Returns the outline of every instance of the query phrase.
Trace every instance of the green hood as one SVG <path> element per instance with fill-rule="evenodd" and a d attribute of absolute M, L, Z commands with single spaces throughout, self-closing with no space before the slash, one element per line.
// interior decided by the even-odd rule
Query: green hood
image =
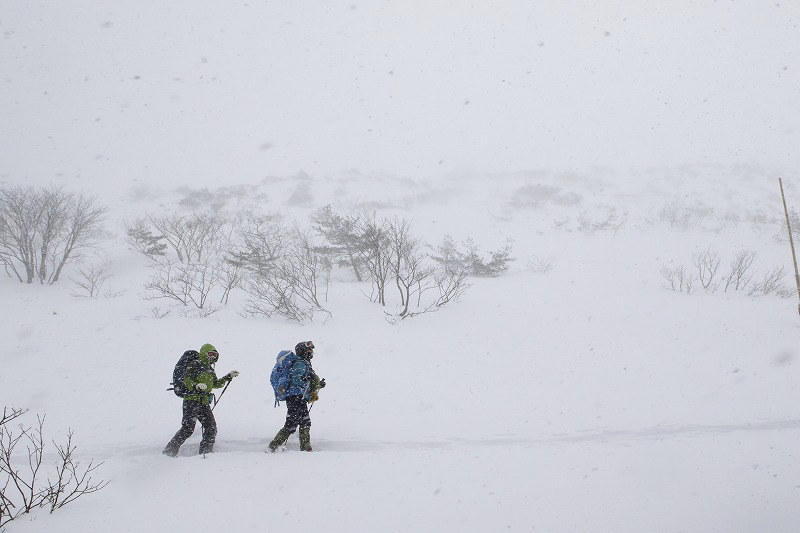
<path fill-rule="evenodd" d="M 212 344 L 206 343 L 200 348 L 199 353 L 199 358 L 201 362 L 205 365 L 210 365 L 209 360 L 207 354 L 212 351 L 218 351 Z"/>

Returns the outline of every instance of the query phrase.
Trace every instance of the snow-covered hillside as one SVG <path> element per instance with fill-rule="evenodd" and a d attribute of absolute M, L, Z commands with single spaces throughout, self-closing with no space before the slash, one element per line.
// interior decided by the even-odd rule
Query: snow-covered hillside
<path fill-rule="evenodd" d="M 0 328 L 8 347 L 2 355 L 4 403 L 47 415 L 46 432 L 54 440 L 73 427 L 81 460 L 105 461 L 98 473 L 111 484 L 49 516 L 42 512 L 13 522 L 8 531 L 211 531 L 223 526 L 238 531 L 276 531 L 298 528 L 363 531 L 490 531 L 499 529 L 557 531 L 791 531 L 798 516 L 792 501 L 799 485 L 794 449 L 800 422 L 796 412 L 796 299 L 723 292 L 684 294 L 666 290 L 659 272 L 663 264 L 690 263 L 693 252 L 712 247 L 726 260 L 739 248 L 756 250 L 759 270 L 792 263 L 781 229 L 779 191 L 771 175 L 747 182 L 748 209 L 713 191 L 732 180 L 730 169 L 702 176 L 708 193 L 683 204 L 705 214 L 684 230 L 659 217 L 659 207 L 685 200 L 674 193 L 690 174 L 671 184 L 662 176 L 635 189 L 608 184 L 590 172 L 572 179 L 498 175 L 491 182 L 465 177 L 436 187 L 389 180 L 370 193 L 353 177 L 311 183 L 307 205 L 287 207 L 286 199 L 303 180 L 295 176 L 252 185 L 263 207 L 281 210 L 302 220 L 325 201 L 354 206 L 370 198 L 413 220 L 420 233 L 434 243 L 446 232 L 459 239 L 471 236 L 488 249 L 509 242 L 517 259 L 506 276 L 475 280 L 461 303 L 392 325 L 355 281 L 334 282 L 329 295 L 330 319 L 300 325 L 277 318 L 242 318 L 233 304 L 208 318 L 151 317 L 152 302 L 141 299 L 146 260 L 126 247 L 119 232 L 107 243 L 115 274 L 107 282 L 115 297 L 74 298 L 67 280 L 49 288 L 6 279 L 0 285 L 8 309 Z M 207 341 L 221 349 L 220 371 L 241 371 L 215 411 L 220 429 L 214 456 L 196 456 L 199 429 L 174 460 L 159 453 L 180 423 L 180 401 L 165 390 L 178 355 Z M 318 346 L 314 367 L 329 383 L 312 412 L 312 454 L 300 454 L 295 436 L 284 453 L 264 454 L 266 443 L 283 423 L 284 408 L 274 409 L 267 376 L 277 351 L 310 337 Z M 543 190 L 556 185 L 582 199 L 575 205 L 508 206 L 518 189 Z M 625 220 L 617 230 L 580 231 L 577 220 L 595 203 L 616 209 Z M 150 196 L 119 195 L 131 213 L 154 206 L 182 210 L 183 189 Z M 552 270 L 536 272 L 536 259 L 548 259 Z M 112 211 L 112 219 L 125 210 L 120 202 Z M 790 202 L 799 198 L 791 180 Z"/>

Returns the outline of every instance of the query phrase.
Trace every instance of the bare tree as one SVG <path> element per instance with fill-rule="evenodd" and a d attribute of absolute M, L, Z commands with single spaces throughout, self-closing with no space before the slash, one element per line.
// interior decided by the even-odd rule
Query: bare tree
<path fill-rule="evenodd" d="M 413 237 L 411 223 L 406 219 L 395 218 L 387 223 L 387 231 L 390 247 L 388 251 L 391 266 L 400 299 L 401 310 L 398 316 L 402 319 L 411 312 L 412 298 L 417 295 L 417 306 L 420 302 L 421 295 L 427 288 L 433 275 L 433 267 L 427 265 L 428 256 L 421 251 L 421 245 L 419 240 Z"/>
<path fill-rule="evenodd" d="M 279 271 L 283 277 L 291 281 L 294 286 L 297 297 L 304 301 L 316 311 L 321 311 L 330 314 L 323 306 L 322 301 L 327 299 L 327 293 L 330 281 L 331 264 L 319 252 L 319 243 L 309 231 L 304 231 L 295 226 L 292 236 L 292 243 L 280 265 Z"/>
<path fill-rule="evenodd" d="M 148 292 L 145 297 L 147 300 L 162 299 L 173 300 L 185 306 L 193 305 L 196 309 L 207 309 L 207 300 L 211 291 L 220 284 L 220 276 L 219 267 L 215 264 L 200 262 L 185 264 L 168 261 L 155 267 L 154 273 L 144 287 Z"/>
<path fill-rule="evenodd" d="M 109 265 L 106 261 L 99 265 L 93 263 L 87 267 L 79 267 L 77 276 L 70 278 L 78 288 L 78 290 L 72 290 L 71 295 L 78 297 L 83 297 L 96 298 L 103 286 L 105 282 L 112 275 L 109 271 Z"/>
<path fill-rule="evenodd" d="M 25 188 L 16 187 L 14 188 L 0 188 L 0 257 L 8 274 L 13 273 L 20 282 L 32 283 L 37 271 L 36 264 L 36 245 L 40 228 L 41 210 L 35 208 L 37 203 L 36 192 L 32 187 Z"/>
<path fill-rule="evenodd" d="M 75 457 L 76 446 L 73 442 L 74 432 L 70 429 L 67 434 L 67 443 L 62 445 L 54 443 L 59 459 L 56 465 L 56 472 L 53 479 L 48 478 L 47 482 L 46 493 L 47 504 L 51 513 L 84 495 L 96 492 L 107 486 L 108 482 L 104 481 L 95 482 L 92 477 L 92 473 L 104 463 L 95 464 L 92 460 L 82 469 L 81 464 Z"/>
<path fill-rule="evenodd" d="M 392 271 L 392 260 L 389 253 L 390 245 L 390 237 L 387 220 L 379 219 L 376 214 L 372 212 L 363 214 L 358 220 L 357 233 L 361 242 L 360 252 L 372 283 L 373 290 L 371 300 L 384 306 L 386 305 L 386 286 Z"/>
<path fill-rule="evenodd" d="M 226 261 L 245 268 L 251 272 L 268 272 L 283 255 L 290 239 L 290 231 L 274 217 L 256 214 L 248 211 L 241 215 L 237 228 L 237 244 L 231 247 L 226 257 Z"/>
<path fill-rule="evenodd" d="M 719 285 L 719 281 L 715 280 L 720 264 L 720 258 L 718 252 L 707 249 L 692 255 L 692 262 L 695 267 L 698 274 L 698 279 L 706 292 L 715 292 Z"/>
<path fill-rule="evenodd" d="M 80 195 L 73 197 L 69 205 L 69 210 L 65 228 L 56 244 L 52 254 L 54 268 L 53 273 L 49 279 L 50 284 L 57 282 L 64 265 L 70 260 L 83 256 L 84 251 L 88 250 L 95 251 L 98 247 L 99 241 L 103 234 L 100 226 L 108 210 L 104 207 L 96 205 L 93 199 Z"/>
<path fill-rule="evenodd" d="M 663 265 L 660 270 L 661 275 L 665 282 L 664 287 L 674 291 L 690 294 L 694 292 L 697 279 L 694 275 L 689 273 L 685 266 L 681 265 L 674 267 L 670 267 Z"/>
<path fill-rule="evenodd" d="M 276 314 L 300 322 L 313 319 L 316 313 L 330 314 L 322 302 L 327 298 L 327 291 L 330 279 L 330 263 L 318 252 L 315 239 L 310 232 L 295 227 L 290 233 L 280 235 L 288 241 L 279 249 L 271 247 L 267 252 L 251 247 L 248 253 L 244 255 L 244 268 L 249 272 L 243 287 L 250 297 L 244 309 L 245 314 L 271 316 Z"/>
<path fill-rule="evenodd" d="M 787 291 L 783 281 L 787 273 L 785 267 L 779 266 L 764 274 L 760 281 L 752 283 L 747 295 L 767 295 L 774 293 L 785 297 L 794 295 L 796 291 L 792 290 Z"/>
<path fill-rule="evenodd" d="M 433 286 L 437 289 L 437 295 L 433 301 L 428 307 L 430 309 L 438 309 L 451 302 L 457 302 L 464 295 L 471 285 L 467 282 L 467 273 L 463 270 L 452 270 L 444 269 L 434 272 L 435 282 Z"/>
<path fill-rule="evenodd" d="M 80 194 L 67 193 L 61 188 L 52 187 L 39 189 L 16 187 L 12 188 L 0 188 L 0 260 L 8 275 L 16 277 L 20 282 L 31 283 L 37 278 L 41 284 L 52 284 L 58 281 L 63 268 L 67 263 L 80 257 L 87 251 L 96 251 L 102 236 L 101 226 L 108 209 L 96 204 L 95 200 Z"/>
<path fill-rule="evenodd" d="M 752 276 L 750 270 L 756 256 L 755 252 L 748 250 L 741 250 L 730 263 L 730 270 L 726 279 L 725 292 L 730 288 L 733 290 L 744 290 L 750 283 Z"/>
<path fill-rule="evenodd" d="M 234 288 L 241 287 L 243 279 L 243 269 L 241 263 L 226 256 L 219 265 L 219 284 L 223 290 L 219 303 L 227 304 L 231 292 Z"/>
<path fill-rule="evenodd" d="M 94 481 L 92 475 L 102 464 L 91 461 L 84 467 L 74 455 L 76 447 L 73 441 L 73 431 L 69 430 L 65 446 L 54 443 L 58 455 L 54 475 L 43 479 L 45 475 L 42 470 L 45 444 L 43 427 L 45 416 L 37 416 L 37 426 L 26 426 L 20 423 L 15 431 L 8 423 L 23 416 L 27 410 L 4 407 L 0 425 L 0 528 L 22 515 L 27 514 L 38 508 L 49 508 L 50 513 L 74 501 L 84 495 L 96 492 L 108 485 L 106 481 Z M 22 442 L 27 450 L 21 454 L 26 458 L 19 461 L 17 452 Z M 20 468 L 19 464 L 26 464 L 26 468 Z"/>
<path fill-rule="evenodd" d="M 425 277 L 426 285 L 420 285 L 417 292 L 417 306 L 412 309 L 405 309 L 396 315 L 387 314 L 387 320 L 392 323 L 405 319 L 440 310 L 446 304 L 459 301 L 470 287 L 467 274 L 464 270 L 453 270 L 440 267 L 430 269 L 430 277 Z M 435 296 L 431 299 L 426 297 L 426 303 L 422 303 L 423 293 L 435 291 Z"/>
<path fill-rule="evenodd" d="M 174 214 L 161 216 L 147 215 L 144 221 L 137 221 L 132 229 L 139 230 L 139 239 L 146 245 L 156 237 L 156 245 L 162 238 L 177 256 L 177 260 L 182 263 L 196 263 L 203 262 L 209 257 L 220 253 L 228 243 L 232 229 L 229 225 L 225 216 L 214 212 L 197 212 L 184 216 Z M 147 224 L 157 231 L 157 237 L 148 232 Z"/>
<path fill-rule="evenodd" d="M 209 297 L 220 290 L 219 304 L 227 304 L 231 291 L 240 286 L 242 279 L 243 234 L 247 229 L 241 230 L 242 223 L 248 220 L 246 215 L 230 217 L 222 213 L 208 211 L 182 215 L 146 216 L 127 226 L 128 242 L 132 247 L 152 260 L 153 275 L 145 286 L 147 299 L 167 299 L 189 308 L 194 315 L 206 316 L 219 310 L 221 305 L 209 305 Z"/>

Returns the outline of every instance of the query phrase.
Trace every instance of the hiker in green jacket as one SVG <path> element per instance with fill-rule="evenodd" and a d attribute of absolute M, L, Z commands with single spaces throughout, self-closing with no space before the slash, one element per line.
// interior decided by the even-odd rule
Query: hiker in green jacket
<path fill-rule="evenodd" d="M 197 420 L 202 424 L 202 438 L 199 448 L 199 454 L 205 454 L 213 452 L 217 428 L 211 405 L 213 397 L 212 389 L 223 387 L 240 373 L 235 369 L 221 378 L 217 378 L 213 365 L 218 361 L 219 353 L 212 344 L 204 344 L 199 351 L 197 359 L 188 364 L 182 382 L 190 392 L 183 397 L 182 413 L 182 422 L 181 427 L 164 449 L 162 453 L 172 457 L 176 457 L 182 444 L 193 434 Z"/>

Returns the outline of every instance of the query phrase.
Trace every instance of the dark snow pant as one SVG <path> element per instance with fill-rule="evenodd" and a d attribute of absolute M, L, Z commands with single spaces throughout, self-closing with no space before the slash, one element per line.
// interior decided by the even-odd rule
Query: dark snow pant
<path fill-rule="evenodd" d="M 182 411 L 182 426 L 165 448 L 164 453 L 168 455 L 176 456 L 181 445 L 191 436 L 194 431 L 197 421 L 199 421 L 202 427 L 202 438 L 199 449 L 199 454 L 212 453 L 217 431 L 217 426 L 210 405 L 184 399 Z"/>
<path fill-rule="evenodd" d="M 287 406 L 287 414 L 284 427 L 291 435 L 298 427 L 302 428 L 311 428 L 311 420 L 306 402 L 301 395 L 287 397 L 285 401 Z"/>

